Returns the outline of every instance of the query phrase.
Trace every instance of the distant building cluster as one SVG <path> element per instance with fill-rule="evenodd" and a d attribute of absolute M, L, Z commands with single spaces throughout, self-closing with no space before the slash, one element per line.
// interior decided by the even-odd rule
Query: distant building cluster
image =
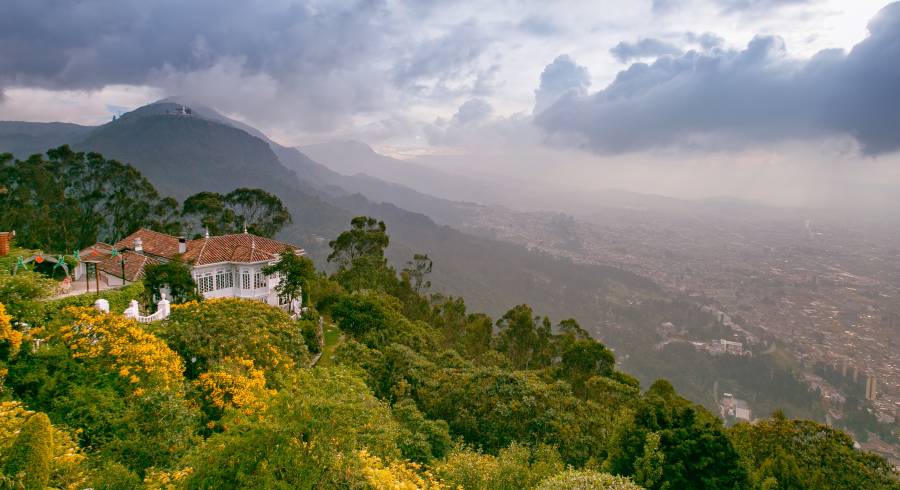
<path fill-rule="evenodd" d="M 740 342 L 731 341 L 724 339 L 718 339 L 710 342 L 708 350 L 710 354 L 717 355 L 727 354 L 740 356 L 743 355 L 743 344 Z"/>

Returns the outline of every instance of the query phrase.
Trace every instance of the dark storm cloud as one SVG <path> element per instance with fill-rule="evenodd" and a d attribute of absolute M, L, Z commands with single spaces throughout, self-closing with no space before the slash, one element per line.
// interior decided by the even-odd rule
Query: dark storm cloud
<path fill-rule="evenodd" d="M 0 8 L 0 87 L 24 87 L 52 89 L 99 89 L 112 84 L 145 85 L 260 121 L 285 125 L 285 130 L 325 131 L 340 126 L 350 115 L 398 107 L 406 96 L 439 98 L 452 88 L 461 97 L 490 92 L 495 66 L 477 67 L 477 59 L 490 41 L 475 24 L 448 25 L 431 40 L 412 42 L 410 32 L 394 28 L 412 21 L 423 24 L 436 12 L 433 3 L 410 0 L 321 0 L 88 0 L 73 2 L 53 0 L 5 0 Z"/>
<path fill-rule="evenodd" d="M 98 88 L 111 83 L 138 84 L 145 82 L 149 72 L 166 68 L 182 71 L 191 71 L 208 67 L 223 57 L 240 58 L 249 73 L 264 72 L 278 78 L 292 73 L 337 70 L 359 60 L 381 44 L 381 25 L 386 13 L 380 2 L 365 2 L 324 4 L 315 8 L 296 2 L 223 2 L 219 0 L 199 0 L 188 2 L 173 0 L 91 0 L 76 2 L 62 2 L 50 0 L 6 0 L 0 16 L 0 75 L 12 83 L 57 88 Z"/>
<path fill-rule="evenodd" d="M 551 63 L 545 67 L 540 77 L 540 86 L 535 92 L 535 107 L 534 112 L 538 113 L 549 107 L 560 98 L 568 94 L 577 97 L 584 96 L 590 84 L 590 76 L 588 71 L 585 67 L 578 65 L 567 55 L 560 55 Z"/>
<path fill-rule="evenodd" d="M 644 38 L 634 42 L 627 42 L 623 41 L 610 49 L 610 53 L 620 62 L 625 63 L 632 60 L 644 58 L 653 58 L 665 55 L 680 55 L 682 52 L 680 48 L 670 43 L 654 38 Z"/>
<path fill-rule="evenodd" d="M 677 58 L 664 57 L 651 64 L 636 63 L 620 73 L 608 87 L 592 95 L 562 97 L 536 117 L 536 123 L 550 133 L 582 136 L 589 148 L 599 152 L 622 152 L 677 145 L 745 145 L 752 142 L 765 142 L 837 134 L 849 134 L 855 137 L 865 154 L 876 155 L 900 149 L 900 19 L 900 2 L 884 8 L 869 24 L 869 37 L 847 52 L 826 49 L 807 61 L 787 57 L 780 37 L 758 36 L 742 51 L 689 52 Z"/>

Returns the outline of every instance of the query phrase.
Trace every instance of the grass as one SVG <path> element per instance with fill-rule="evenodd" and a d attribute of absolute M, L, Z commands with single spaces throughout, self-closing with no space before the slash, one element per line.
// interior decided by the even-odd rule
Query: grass
<path fill-rule="evenodd" d="M 343 342 L 343 336 L 340 330 L 336 325 L 326 322 L 323 330 L 324 344 L 323 353 L 317 365 L 318 366 L 329 366 L 333 365 L 333 360 L 334 352 L 339 345 Z"/>

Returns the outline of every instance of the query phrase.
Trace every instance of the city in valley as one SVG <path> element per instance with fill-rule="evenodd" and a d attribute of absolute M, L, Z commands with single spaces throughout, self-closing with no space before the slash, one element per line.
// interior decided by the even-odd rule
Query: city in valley
<path fill-rule="evenodd" d="M 589 216 L 577 217 L 555 213 L 524 213 L 480 207 L 467 219 L 468 229 L 580 262 L 620 266 L 657 282 L 671 292 L 687 297 L 728 318 L 734 341 L 739 342 L 745 355 L 771 353 L 777 346 L 789 355 L 797 372 L 811 388 L 820 392 L 827 422 L 841 422 L 847 397 L 865 399 L 873 419 L 884 426 L 897 425 L 900 408 L 900 283 L 900 229 L 853 216 L 841 217 L 814 211 L 768 208 L 738 201 L 672 202 L 670 206 L 608 206 Z M 863 446 L 900 460 L 898 449 L 874 436 Z M 687 339 L 700 349 L 710 350 L 725 339 Z"/>

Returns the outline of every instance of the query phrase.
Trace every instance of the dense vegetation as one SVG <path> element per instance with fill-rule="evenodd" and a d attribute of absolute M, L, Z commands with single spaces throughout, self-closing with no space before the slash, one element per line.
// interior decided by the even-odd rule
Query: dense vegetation
<path fill-rule="evenodd" d="M 644 393 L 636 379 L 615 369 L 614 355 L 571 318 L 554 323 L 525 304 L 516 306 L 497 319 L 469 311 L 461 299 L 426 293 L 428 262 L 420 255 L 399 272 L 389 266 L 383 252 L 390 240 L 384 224 L 362 216 L 331 244 L 335 274 L 316 274 L 309 264 L 282 258 L 273 270 L 293 271 L 286 280 L 303 285 L 312 307 L 298 321 L 265 304 L 240 300 L 189 301 L 175 306 L 168 320 L 147 325 L 89 308 L 93 296 L 47 301 L 47 285 L 32 273 L 0 276 L 0 300 L 0 352 L 4 373 L 0 411 L 0 482 L 13 488 L 414 488 L 595 488 L 620 489 L 643 488 L 898 488 L 897 476 L 882 459 L 856 450 L 847 436 L 817 424 L 776 418 L 726 430 L 711 413 L 679 396 L 667 381 L 657 381 Z M 315 329 L 319 315 L 340 329 L 323 367 L 311 367 L 311 352 L 320 349 L 305 332 Z M 105 294 L 116 307 L 141 294 L 141 284 Z"/>
<path fill-rule="evenodd" d="M 188 197 L 182 206 L 172 197 L 162 197 L 153 185 L 132 166 L 108 159 L 97 153 L 74 152 L 67 145 L 47 151 L 46 155 L 35 154 L 25 160 L 15 160 L 11 154 L 0 154 L 0 230 L 16 230 L 18 243 L 23 246 L 57 252 L 69 253 L 100 241 L 113 243 L 142 227 L 166 233 L 199 235 L 204 228 L 217 234 L 239 232 L 245 229 L 269 238 L 291 221 L 291 216 L 279 198 L 260 189 L 238 188 L 224 195 L 204 192 Z"/>

